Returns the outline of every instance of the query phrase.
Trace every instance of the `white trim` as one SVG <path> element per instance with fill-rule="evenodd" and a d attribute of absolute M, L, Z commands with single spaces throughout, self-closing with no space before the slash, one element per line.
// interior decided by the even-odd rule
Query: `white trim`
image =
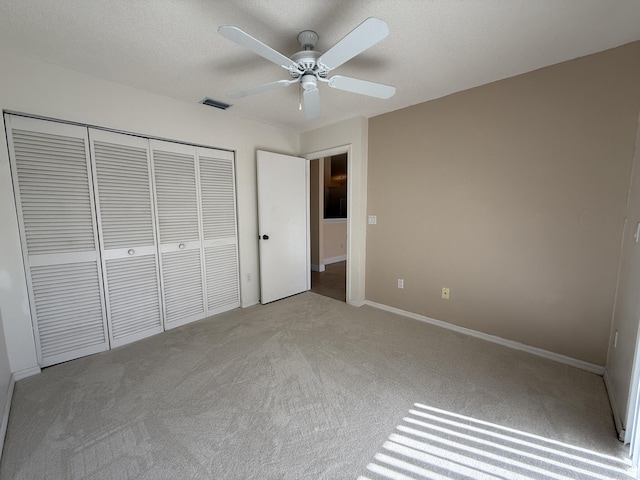
<path fill-rule="evenodd" d="M 36 366 L 30 368 L 17 371 L 12 374 L 14 378 L 15 382 L 31 376 L 41 373 L 41 371 L 40 367 Z"/>
<path fill-rule="evenodd" d="M 347 259 L 347 255 L 343 255 L 339 256 L 326 258 L 324 260 L 324 265 L 332 264 L 335 263 L 348 260 Z"/>
<path fill-rule="evenodd" d="M 317 272 L 324 272 L 325 270 L 325 264 L 315 265 L 317 264 L 311 264 L 311 270 Z"/>
<path fill-rule="evenodd" d="M 9 414 L 14 390 L 15 383 L 15 379 L 13 373 L 10 377 L 7 394 L 6 401 L 4 408 L 2 419 L 0 426 L 0 461 L 2 456 L 3 447 L 8 425 Z"/>
<path fill-rule="evenodd" d="M 40 115 L 38 115 L 7 109 L 3 111 L 5 115 L 9 115 L 36 119 L 70 125 L 117 133 L 131 136 L 140 137 L 151 140 L 157 140 L 186 145 L 213 149 L 235 154 L 236 150 L 227 149 L 204 144 L 186 142 L 163 137 L 153 136 L 146 134 L 141 134 L 125 130 L 121 130 L 85 123 L 78 122 Z"/>
<path fill-rule="evenodd" d="M 605 386 L 608 396 L 614 420 L 616 431 L 617 431 L 619 440 L 624 442 L 626 433 L 618 407 L 617 401 L 615 397 L 614 391 L 611 385 L 609 377 L 608 370 L 605 369 L 603 376 Z"/>
<path fill-rule="evenodd" d="M 566 356 L 542 349 L 499 337 L 431 318 L 425 316 L 367 300 L 365 300 L 364 304 L 383 310 L 454 331 L 460 333 L 488 341 L 548 359 L 594 373 L 601 376 L 604 375 L 605 369 L 601 366 Z"/>
<path fill-rule="evenodd" d="M 326 218 L 322 220 L 324 224 L 346 224 L 348 219 L 346 218 Z"/>
<path fill-rule="evenodd" d="M 354 257 L 348 255 L 352 248 L 352 241 L 353 235 L 352 233 L 353 223 L 349 218 L 355 218 L 354 212 L 354 197 L 353 194 L 356 190 L 353 185 L 354 181 L 352 144 L 345 144 L 347 145 L 338 146 L 313 152 L 303 154 L 304 158 L 310 161 L 312 160 L 347 153 L 347 189 L 348 193 L 347 200 L 347 254 L 344 259 L 351 258 L 347 261 L 346 272 L 346 302 L 352 305 L 352 290 L 351 281 L 353 277 L 351 270 L 357 268 L 352 263 Z M 363 180 L 364 183 L 364 195 L 366 199 L 366 174 Z M 363 157 L 362 161 L 366 162 L 366 149 L 362 153 Z M 364 282 L 361 289 L 364 296 Z M 328 264 L 327 259 L 324 259 L 324 265 Z M 357 199 L 355 203 L 359 204 L 361 199 Z"/>
<path fill-rule="evenodd" d="M 640 420 L 639 414 L 640 404 L 640 372 L 640 329 L 636 336 L 632 368 L 626 407 L 626 412 L 619 410 L 620 404 L 615 405 L 614 414 L 620 416 L 620 422 L 623 426 L 622 433 L 624 443 L 631 443 L 631 456 L 636 455 L 634 467 L 639 460 L 640 446 L 636 440 L 640 434 L 637 430 L 638 423 Z M 614 347 L 611 343 L 610 349 Z M 624 419 L 620 415 L 625 415 Z M 626 423 L 622 423 L 625 419 Z M 613 325 L 612 329 L 616 328 Z M 619 399 L 613 398 L 617 401 Z"/>
<path fill-rule="evenodd" d="M 311 290 L 311 270 L 312 272 L 311 263 L 311 215 L 310 211 L 311 205 L 310 190 L 311 192 L 310 184 L 311 178 L 310 159 L 305 158 L 305 191 L 306 207 L 305 211 L 306 223 L 306 259 L 305 263 L 307 280 L 306 286 L 306 290 Z"/>
<path fill-rule="evenodd" d="M 346 153 L 350 153 L 351 144 L 345 144 L 347 145 L 338 146 L 313 152 L 306 153 L 302 155 L 304 157 L 309 160 L 318 159 L 324 157 L 329 157 L 338 155 Z"/>

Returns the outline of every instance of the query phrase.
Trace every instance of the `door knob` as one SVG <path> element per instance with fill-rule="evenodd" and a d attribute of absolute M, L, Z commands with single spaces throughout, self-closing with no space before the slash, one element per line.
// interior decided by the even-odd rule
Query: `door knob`
<path fill-rule="evenodd" d="M 269 236 L 267 235 L 263 235 L 262 238 L 264 240 L 268 240 L 269 238 Z"/>

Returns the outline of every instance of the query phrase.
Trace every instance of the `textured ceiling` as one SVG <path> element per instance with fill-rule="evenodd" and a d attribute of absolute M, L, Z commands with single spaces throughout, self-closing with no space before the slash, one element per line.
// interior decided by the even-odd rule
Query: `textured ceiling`
<path fill-rule="evenodd" d="M 640 0 L 234 0 L 0 0 L 0 44 L 53 64 L 196 104 L 206 96 L 234 104 L 226 113 L 303 131 L 358 115 L 373 116 L 640 39 Z M 216 30 L 221 25 L 235 25 L 287 56 L 300 49 L 295 37 L 303 29 L 313 29 L 321 36 L 316 49 L 324 52 L 366 18 L 373 16 L 388 22 L 390 33 L 386 39 L 332 72 L 396 86 L 397 95 L 386 101 L 328 88 L 324 83 L 320 85 L 322 115 L 310 122 L 298 108 L 298 89 L 296 85 L 239 99 L 228 99 L 226 93 L 288 77 L 285 70 L 221 37 Z"/>

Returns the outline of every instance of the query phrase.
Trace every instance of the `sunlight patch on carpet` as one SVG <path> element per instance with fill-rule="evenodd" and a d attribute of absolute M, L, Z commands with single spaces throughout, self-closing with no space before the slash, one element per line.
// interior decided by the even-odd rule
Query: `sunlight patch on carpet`
<path fill-rule="evenodd" d="M 630 461 L 514 429 L 417 403 L 383 445 L 381 450 L 367 466 L 366 476 L 360 476 L 358 480 L 410 480 L 421 479 L 438 480 L 447 478 L 474 479 L 528 480 L 539 479 L 572 480 L 577 478 L 587 480 L 630 480 L 636 478 Z"/>

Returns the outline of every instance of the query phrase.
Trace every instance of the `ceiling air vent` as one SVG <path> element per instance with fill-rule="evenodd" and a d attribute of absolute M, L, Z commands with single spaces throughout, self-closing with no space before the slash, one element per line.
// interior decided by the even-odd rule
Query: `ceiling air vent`
<path fill-rule="evenodd" d="M 224 110 L 228 109 L 232 105 L 213 99 L 209 98 L 205 98 L 199 103 L 209 106 Z"/>

